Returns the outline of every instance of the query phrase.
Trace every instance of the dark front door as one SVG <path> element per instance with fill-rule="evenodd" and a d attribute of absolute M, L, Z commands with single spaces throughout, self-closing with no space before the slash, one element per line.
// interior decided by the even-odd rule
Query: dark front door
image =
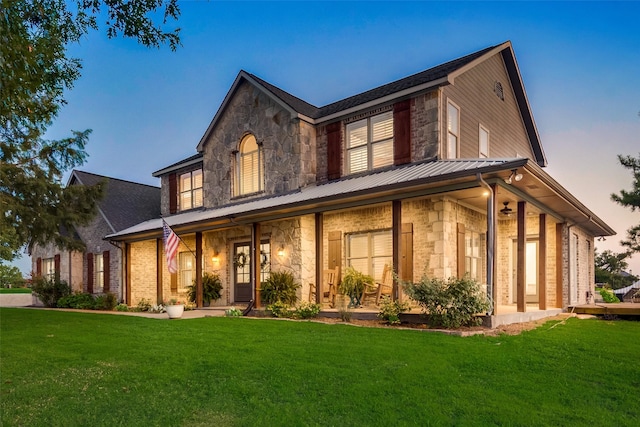
<path fill-rule="evenodd" d="M 233 256 L 234 268 L 234 302 L 249 302 L 252 298 L 252 290 L 250 272 L 250 242 L 238 243 L 234 244 Z"/>

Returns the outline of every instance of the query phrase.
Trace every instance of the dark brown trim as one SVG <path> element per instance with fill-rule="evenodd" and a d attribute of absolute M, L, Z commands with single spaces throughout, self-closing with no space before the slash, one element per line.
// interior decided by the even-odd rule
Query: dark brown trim
<path fill-rule="evenodd" d="M 36 276 L 38 277 L 42 276 L 42 258 L 40 257 L 38 257 L 36 261 Z"/>
<path fill-rule="evenodd" d="M 320 303 L 322 301 L 321 297 L 323 276 L 324 252 L 323 247 L 323 213 L 315 213 L 315 242 L 316 264 L 315 280 L 316 292 L 316 303 Z"/>
<path fill-rule="evenodd" d="M 335 122 L 326 126 L 327 132 L 327 176 L 329 180 L 334 180 L 340 178 L 341 174 L 341 122 Z"/>
<path fill-rule="evenodd" d="M 124 282 L 126 286 L 126 291 L 125 289 L 126 297 L 125 303 L 129 305 L 131 304 L 131 244 L 125 242 L 125 254 L 126 254 L 124 262 L 125 262 L 125 277 Z"/>
<path fill-rule="evenodd" d="M 461 223 L 457 223 L 457 278 L 463 278 L 466 272 L 465 269 L 465 236 L 466 230 L 465 225 Z"/>
<path fill-rule="evenodd" d="M 564 239 L 563 240 L 564 223 L 557 223 L 556 226 L 556 296 L 556 308 L 563 308 L 564 306 L 563 298 L 564 266 L 564 249 L 563 245 Z"/>
<path fill-rule="evenodd" d="M 538 246 L 539 244 L 538 267 L 538 277 L 539 309 L 542 310 L 547 310 L 547 241 L 546 214 L 543 213 L 539 215 L 539 239 Z"/>
<path fill-rule="evenodd" d="M 60 254 L 55 254 L 54 257 L 54 276 L 55 280 L 59 282 L 60 280 L 61 261 Z"/>
<path fill-rule="evenodd" d="M 94 278 L 94 258 L 92 253 L 87 253 L 86 257 L 87 267 L 87 293 L 93 294 Z"/>
<path fill-rule="evenodd" d="M 196 286 L 196 306 L 199 308 L 203 306 L 203 290 L 202 273 L 203 269 L 202 262 L 202 232 L 195 232 L 195 248 Z"/>
<path fill-rule="evenodd" d="M 176 173 L 173 173 L 168 176 L 169 184 L 169 211 L 171 215 L 177 213 L 178 208 L 177 203 L 178 193 L 177 182 L 177 178 Z"/>
<path fill-rule="evenodd" d="M 400 279 L 404 281 L 413 281 L 413 223 L 406 223 L 402 225 L 402 233 L 401 256 L 401 267 L 399 273 Z M 401 291 L 399 295 L 403 295 Z"/>
<path fill-rule="evenodd" d="M 411 123 L 410 110 L 411 100 L 406 100 L 394 104 L 393 111 L 394 145 L 394 165 L 401 165 L 411 162 Z"/>
<path fill-rule="evenodd" d="M 252 223 L 251 250 L 251 268 L 250 272 L 251 280 L 253 283 L 253 287 L 255 294 L 254 298 L 255 308 L 261 308 L 260 292 L 261 290 L 261 280 L 260 276 L 261 268 L 261 262 L 260 245 L 261 241 L 260 236 L 261 230 L 260 223 Z"/>
<path fill-rule="evenodd" d="M 516 283 L 517 305 L 517 312 L 526 312 L 526 243 L 526 202 L 520 201 L 517 205 L 517 254 Z"/>
<path fill-rule="evenodd" d="M 110 251 L 103 251 L 103 293 L 110 292 Z"/>
<path fill-rule="evenodd" d="M 156 239 L 156 300 L 157 304 L 163 304 L 163 288 L 162 284 L 163 280 L 163 239 Z"/>
<path fill-rule="evenodd" d="M 393 300 L 401 300 L 401 295 L 400 295 L 398 282 L 395 275 L 400 276 L 400 270 L 401 244 L 402 222 L 402 202 L 399 200 L 393 200 L 392 205 L 392 260 L 394 276 L 392 294 Z"/>

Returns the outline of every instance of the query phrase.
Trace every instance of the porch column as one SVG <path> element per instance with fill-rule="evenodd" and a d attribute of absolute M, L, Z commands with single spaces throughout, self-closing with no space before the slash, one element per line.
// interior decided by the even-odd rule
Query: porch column
<path fill-rule="evenodd" d="M 200 309 L 203 305 L 203 294 L 202 271 L 202 232 L 195 232 L 195 259 L 196 281 L 196 306 Z"/>
<path fill-rule="evenodd" d="M 160 305 L 163 301 L 163 288 L 162 284 L 163 280 L 163 244 L 163 239 L 156 239 L 156 287 L 157 299 L 156 303 Z"/>
<path fill-rule="evenodd" d="M 517 312 L 526 312 L 526 228 L 526 209 L 527 205 L 525 201 L 520 201 L 517 205 L 517 272 L 516 276 Z"/>
<path fill-rule="evenodd" d="M 564 270 L 564 252 L 563 241 L 564 223 L 557 223 L 556 226 L 556 295 L 556 308 L 563 308 L 563 292 Z"/>
<path fill-rule="evenodd" d="M 125 268 L 124 267 L 125 272 L 124 283 L 126 287 L 125 292 L 126 296 L 124 302 L 129 305 L 131 302 L 131 244 L 125 242 L 125 247 L 124 254 L 126 254 L 124 258 Z"/>
<path fill-rule="evenodd" d="M 260 239 L 260 223 L 253 223 L 252 226 L 251 251 L 251 256 L 250 275 L 253 282 L 253 287 L 255 291 L 254 302 L 255 308 L 261 308 L 260 293 L 261 286 L 260 277 L 261 268 Z"/>
<path fill-rule="evenodd" d="M 546 218 L 546 214 L 539 214 L 539 245 L 538 268 L 538 283 L 539 287 L 538 291 L 539 297 L 539 310 L 546 310 L 547 308 L 547 248 Z"/>
<path fill-rule="evenodd" d="M 316 303 L 320 304 L 322 300 L 321 296 L 323 292 L 323 217 L 323 213 L 315 213 L 315 248 L 316 268 L 315 275 L 316 297 Z"/>
<path fill-rule="evenodd" d="M 400 271 L 401 243 L 402 222 L 401 205 L 401 200 L 394 200 L 392 203 L 392 247 L 393 245 L 392 256 L 393 272 L 399 277 L 403 277 Z M 392 293 L 394 300 L 401 300 L 401 292 L 399 292 L 399 288 L 397 280 L 394 277 Z"/>

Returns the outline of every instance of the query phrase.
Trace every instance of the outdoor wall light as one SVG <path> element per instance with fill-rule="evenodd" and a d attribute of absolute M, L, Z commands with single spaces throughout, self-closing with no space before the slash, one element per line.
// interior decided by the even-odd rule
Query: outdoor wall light
<path fill-rule="evenodd" d="M 514 180 L 517 182 L 522 180 L 523 176 L 522 174 L 518 173 L 517 174 L 517 169 L 513 169 L 515 170 L 512 170 L 510 175 L 508 178 L 504 180 L 506 184 L 512 184 L 513 180 Z"/>
<path fill-rule="evenodd" d="M 212 258 L 212 262 L 216 264 L 220 262 L 219 255 L 220 254 L 216 251 L 214 251 L 214 254 Z"/>
<path fill-rule="evenodd" d="M 284 246 L 282 246 L 278 249 L 277 254 L 279 257 L 283 257 L 285 255 L 285 251 Z"/>

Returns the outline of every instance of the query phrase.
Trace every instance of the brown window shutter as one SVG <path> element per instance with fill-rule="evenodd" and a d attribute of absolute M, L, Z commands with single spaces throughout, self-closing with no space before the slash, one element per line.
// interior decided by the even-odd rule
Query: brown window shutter
<path fill-rule="evenodd" d="M 328 237 L 328 268 L 333 269 L 337 267 L 341 267 L 341 263 L 342 259 L 341 255 L 342 243 L 342 235 L 341 231 L 330 231 Z"/>
<path fill-rule="evenodd" d="M 177 183 L 177 178 L 175 173 L 169 175 L 169 210 L 170 214 L 175 214 L 177 211 L 177 198 L 178 194 Z"/>
<path fill-rule="evenodd" d="M 103 292 L 106 293 L 110 291 L 110 252 L 108 251 L 104 251 L 103 254 Z"/>
<path fill-rule="evenodd" d="M 403 281 L 413 281 L 413 223 L 406 223 L 401 225 L 402 229 L 401 238 L 401 257 L 400 261 L 401 265 L 400 271 L 401 275 L 400 279 Z"/>
<path fill-rule="evenodd" d="M 333 180 L 340 178 L 341 174 L 341 122 L 336 122 L 331 124 L 327 125 L 327 163 L 328 167 L 327 171 L 328 179 Z"/>
<path fill-rule="evenodd" d="M 36 276 L 40 277 L 41 275 L 42 277 L 42 258 L 38 257 L 36 263 Z"/>
<path fill-rule="evenodd" d="M 54 277 L 56 281 L 60 281 L 60 254 L 56 254 L 55 256 L 54 254 Z"/>
<path fill-rule="evenodd" d="M 465 265 L 465 225 L 461 223 L 457 223 L 457 274 L 458 278 L 463 278 L 466 272 Z"/>
<path fill-rule="evenodd" d="M 411 162 L 411 131 L 410 108 L 410 100 L 395 103 L 393 111 L 394 127 L 394 165 L 401 165 Z"/>
<path fill-rule="evenodd" d="M 172 293 L 176 293 L 178 291 L 177 274 L 177 273 L 173 274 L 170 274 L 170 281 L 171 291 Z"/>
<path fill-rule="evenodd" d="M 91 294 L 93 293 L 94 271 L 93 255 L 92 253 L 88 253 L 86 257 L 87 263 L 87 292 Z"/>

